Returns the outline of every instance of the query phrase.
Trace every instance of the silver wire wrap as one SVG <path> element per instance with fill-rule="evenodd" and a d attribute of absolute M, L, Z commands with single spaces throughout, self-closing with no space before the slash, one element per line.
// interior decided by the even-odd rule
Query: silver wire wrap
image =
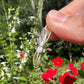
<path fill-rule="evenodd" d="M 39 35 L 38 43 L 39 45 L 36 49 L 36 51 L 33 57 L 33 64 L 34 68 L 38 68 L 39 66 L 39 61 L 41 57 L 43 50 L 44 46 L 49 39 L 51 35 L 51 30 L 48 35 L 47 26 L 47 24 L 42 30 L 40 37 Z"/>

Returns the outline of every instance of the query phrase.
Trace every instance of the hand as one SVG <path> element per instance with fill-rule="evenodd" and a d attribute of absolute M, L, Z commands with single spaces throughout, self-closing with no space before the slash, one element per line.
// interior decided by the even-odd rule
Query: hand
<path fill-rule="evenodd" d="M 60 10 L 59 11 L 53 10 L 50 11 L 47 15 L 46 19 L 46 23 L 50 31 L 51 30 L 52 32 L 52 36 L 51 34 L 50 40 L 54 41 L 58 39 L 63 39 L 63 40 L 71 42 L 84 44 L 84 11 L 83 13 L 84 9 L 84 0 L 75 0 L 71 2 L 71 3 Z"/>

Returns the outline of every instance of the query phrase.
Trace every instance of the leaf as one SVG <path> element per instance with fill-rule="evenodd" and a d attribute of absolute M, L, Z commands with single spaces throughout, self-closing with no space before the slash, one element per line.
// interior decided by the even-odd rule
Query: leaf
<path fill-rule="evenodd" d="M 22 78 L 21 76 L 19 80 L 23 81 L 27 81 L 26 77 L 22 76 Z"/>
<path fill-rule="evenodd" d="M 43 57 L 45 60 L 48 60 L 48 57 L 46 53 L 45 53 Z"/>

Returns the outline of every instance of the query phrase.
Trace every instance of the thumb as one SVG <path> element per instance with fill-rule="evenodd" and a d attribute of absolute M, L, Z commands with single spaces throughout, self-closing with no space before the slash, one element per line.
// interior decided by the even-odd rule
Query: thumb
<path fill-rule="evenodd" d="M 53 40 L 52 38 L 55 37 L 60 38 L 58 39 L 63 39 L 63 40 L 71 42 L 84 44 L 84 14 L 83 13 L 71 16 L 68 16 L 61 13 L 55 10 L 53 10 L 49 12 L 46 18 L 46 22 L 48 27 L 54 34 L 52 34 L 50 40 Z M 54 40 L 58 40 L 56 38 Z"/>

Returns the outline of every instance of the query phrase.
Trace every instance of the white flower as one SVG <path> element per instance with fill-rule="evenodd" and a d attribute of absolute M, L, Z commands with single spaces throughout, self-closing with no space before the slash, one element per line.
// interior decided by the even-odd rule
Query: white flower
<path fill-rule="evenodd" d="M 7 72 L 9 68 L 7 67 L 2 68 Z"/>
<path fill-rule="evenodd" d="M 9 36 L 11 36 L 11 33 L 9 33 Z"/>
<path fill-rule="evenodd" d="M 10 22 L 9 27 L 12 27 L 12 24 Z"/>
<path fill-rule="evenodd" d="M 31 42 L 28 43 L 31 44 Z"/>
<path fill-rule="evenodd" d="M 22 37 L 19 37 L 19 39 L 22 39 Z"/>
<path fill-rule="evenodd" d="M 13 63 L 16 65 L 20 63 L 18 62 Z"/>
<path fill-rule="evenodd" d="M 8 15 L 9 20 L 11 17 L 11 15 Z"/>
<path fill-rule="evenodd" d="M 9 63 L 7 62 L 2 62 L 0 63 L 4 65 L 2 66 L 6 66 L 6 63 Z"/>
<path fill-rule="evenodd" d="M 17 53 L 16 57 L 17 55 L 17 58 L 20 58 L 20 53 Z"/>
<path fill-rule="evenodd" d="M 19 68 L 22 69 L 22 65 L 20 63 Z"/>
<path fill-rule="evenodd" d="M 29 17 L 31 21 L 32 20 L 36 17 L 34 16 L 31 16 Z"/>
<path fill-rule="evenodd" d="M 43 52 L 47 51 L 45 50 L 47 49 L 43 49 Z"/>
<path fill-rule="evenodd" d="M 4 72 L 5 71 L 1 70 L 1 76 L 4 76 Z"/>
<path fill-rule="evenodd" d="M 36 35 L 38 35 L 38 32 L 35 30 L 33 30 L 33 33 Z"/>
<path fill-rule="evenodd" d="M 34 38 L 34 35 L 32 35 L 32 38 Z"/>
<path fill-rule="evenodd" d="M 16 29 L 14 28 L 10 31 L 13 33 L 17 32 L 16 31 Z"/>
<path fill-rule="evenodd" d="M 36 41 L 35 43 L 36 47 L 38 43 Z"/>
<path fill-rule="evenodd" d="M 6 73 L 8 77 L 11 77 L 11 74 L 10 73 Z"/>
<path fill-rule="evenodd" d="M 26 42 L 29 42 L 29 40 L 26 40 Z"/>
<path fill-rule="evenodd" d="M 28 35 L 32 34 L 30 33 L 32 32 L 27 32 Z"/>
<path fill-rule="evenodd" d="M 16 50 L 18 54 L 19 53 L 22 52 L 20 50 Z"/>
<path fill-rule="evenodd" d="M 26 58 L 22 58 L 24 59 L 21 59 L 21 63 L 25 63 L 27 61 Z"/>
<path fill-rule="evenodd" d="M 20 21 L 18 17 L 17 19 L 17 23 L 20 24 Z"/>
<path fill-rule="evenodd" d="M 36 41 L 36 38 L 34 38 L 34 41 Z"/>
<path fill-rule="evenodd" d="M 20 47 L 22 50 L 24 48 L 23 44 L 21 44 Z"/>
<path fill-rule="evenodd" d="M 5 77 L 2 77 L 1 80 L 4 80 Z"/>
<path fill-rule="evenodd" d="M 34 46 L 30 45 L 31 48 L 34 48 L 32 47 Z"/>
<path fill-rule="evenodd" d="M 28 56 L 26 52 L 24 55 L 25 57 Z"/>
<path fill-rule="evenodd" d="M 30 53 L 31 50 L 28 50 L 25 52 Z"/>
<path fill-rule="evenodd" d="M 20 77 L 12 77 L 15 79 L 20 79 Z"/>
<path fill-rule="evenodd" d="M 4 58 L 4 55 L 0 55 L 0 58 Z"/>
<path fill-rule="evenodd" d="M 28 39 L 26 38 L 25 38 L 26 40 Z"/>
<path fill-rule="evenodd" d="M 16 18 L 17 17 L 13 17 L 14 21 Z"/>
<path fill-rule="evenodd" d="M 11 23 L 13 24 L 13 19 Z"/>

